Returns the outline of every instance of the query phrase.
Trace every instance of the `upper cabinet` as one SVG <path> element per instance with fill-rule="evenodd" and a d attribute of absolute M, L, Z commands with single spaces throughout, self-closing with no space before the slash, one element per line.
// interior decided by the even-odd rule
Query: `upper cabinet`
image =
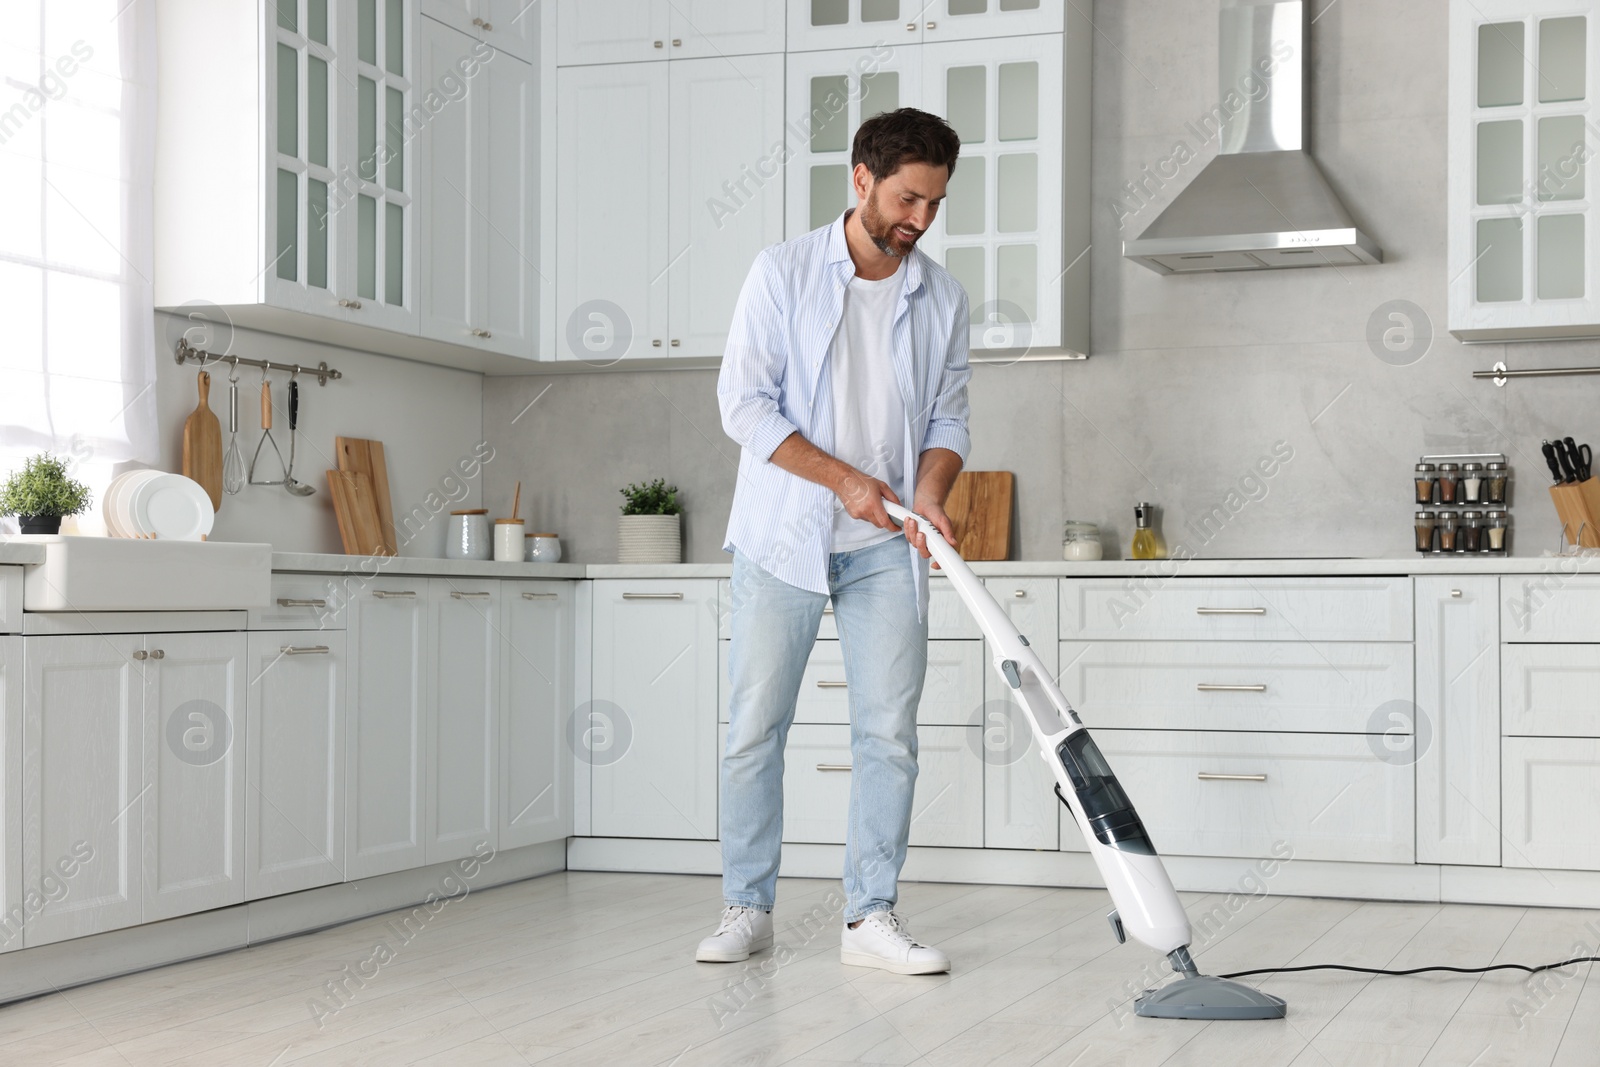
<path fill-rule="evenodd" d="M 907 44 L 1058 32 L 1063 31 L 1065 0 L 790 0 L 788 7 L 788 50 L 800 51 L 868 47 L 884 42 L 892 47 Z"/>
<path fill-rule="evenodd" d="M 1589 0 L 1451 0 L 1449 184 L 1449 327 L 1463 341 L 1600 337 L 1600 291 L 1595 283 L 1600 249 L 1587 163 L 1595 153 L 1595 85 L 1587 76 L 1597 54 L 1596 27 L 1600 6 Z"/>
<path fill-rule="evenodd" d="M 422 13 L 502 52 L 531 63 L 538 58 L 538 25 L 537 0 L 421 0 Z"/>
<path fill-rule="evenodd" d="M 563 66 L 716 57 L 783 52 L 785 7 L 783 0 L 561 0 L 558 13 L 557 63 Z"/>

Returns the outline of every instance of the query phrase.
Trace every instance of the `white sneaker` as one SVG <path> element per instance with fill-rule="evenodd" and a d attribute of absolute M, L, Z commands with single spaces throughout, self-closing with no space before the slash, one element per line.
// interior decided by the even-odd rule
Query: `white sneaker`
<path fill-rule="evenodd" d="M 848 965 L 880 968 L 898 974 L 928 974 L 949 972 L 950 959 L 940 950 L 923 945 L 910 936 L 899 916 L 888 910 L 880 910 L 867 915 L 854 930 L 847 923 L 842 931 L 841 962 Z"/>
<path fill-rule="evenodd" d="M 724 911 L 718 929 L 699 943 L 695 958 L 698 962 L 739 962 L 748 959 L 751 954 L 771 948 L 773 941 L 773 925 L 770 913 L 758 909 L 739 906 L 727 906 Z"/>

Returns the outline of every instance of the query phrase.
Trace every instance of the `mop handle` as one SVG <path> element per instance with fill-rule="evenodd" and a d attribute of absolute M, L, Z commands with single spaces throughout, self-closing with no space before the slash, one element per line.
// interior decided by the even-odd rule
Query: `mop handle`
<path fill-rule="evenodd" d="M 882 503 L 889 516 L 902 524 L 908 519 L 915 519 L 926 537 L 926 543 L 931 556 L 947 574 L 960 571 L 971 573 L 965 562 L 931 521 L 885 498 Z"/>

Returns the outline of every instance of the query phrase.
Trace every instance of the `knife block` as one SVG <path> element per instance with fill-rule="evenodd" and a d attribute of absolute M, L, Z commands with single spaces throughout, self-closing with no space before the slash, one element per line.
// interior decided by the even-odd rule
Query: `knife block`
<path fill-rule="evenodd" d="M 1554 503 L 1568 543 L 1588 548 L 1600 547 L 1600 480 L 1592 477 L 1582 482 L 1550 486 L 1550 494 Z"/>

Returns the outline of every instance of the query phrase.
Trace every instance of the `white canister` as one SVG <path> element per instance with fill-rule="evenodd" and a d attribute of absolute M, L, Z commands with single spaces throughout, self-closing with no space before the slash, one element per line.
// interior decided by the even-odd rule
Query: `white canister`
<path fill-rule="evenodd" d="M 562 549 L 557 534 L 545 532 L 530 532 L 525 535 L 527 562 L 554 563 L 561 561 Z"/>
<path fill-rule="evenodd" d="M 524 562 L 525 547 L 524 542 L 524 522 L 519 519 L 502 518 L 495 520 L 494 535 L 494 560 L 502 562 Z"/>
<path fill-rule="evenodd" d="M 1103 551 L 1097 524 L 1069 520 L 1064 524 L 1063 539 L 1063 559 L 1070 561 L 1094 561 L 1102 559 Z"/>
<path fill-rule="evenodd" d="M 445 549 L 446 558 L 469 560 L 487 560 L 492 557 L 493 548 L 486 508 L 451 511 Z"/>

